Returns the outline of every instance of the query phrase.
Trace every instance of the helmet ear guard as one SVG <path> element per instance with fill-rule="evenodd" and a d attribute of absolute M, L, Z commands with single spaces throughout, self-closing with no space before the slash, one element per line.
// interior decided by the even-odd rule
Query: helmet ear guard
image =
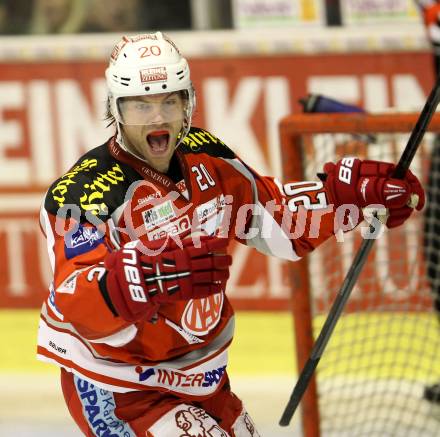
<path fill-rule="evenodd" d="M 196 104 L 195 93 L 190 78 L 190 70 L 187 62 L 171 39 L 160 32 L 146 34 L 142 34 L 129 37 L 125 35 L 113 49 L 108 67 L 105 73 L 108 90 L 109 110 L 117 122 L 118 134 L 120 129 L 119 125 L 121 118 L 118 111 L 117 100 L 122 97 L 152 95 L 185 91 L 188 99 L 183 118 L 183 126 L 179 136 L 178 145 L 182 142 L 190 129 L 192 116 Z"/>

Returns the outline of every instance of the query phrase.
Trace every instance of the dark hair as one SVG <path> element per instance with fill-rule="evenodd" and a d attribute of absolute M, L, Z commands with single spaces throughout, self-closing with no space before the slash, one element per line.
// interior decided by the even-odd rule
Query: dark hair
<path fill-rule="evenodd" d="M 116 120 L 112 113 L 111 114 L 110 105 L 110 99 L 108 95 L 107 97 L 105 114 L 104 115 L 104 121 L 107 121 L 108 123 L 106 127 L 110 127 L 112 125 L 116 125 Z"/>

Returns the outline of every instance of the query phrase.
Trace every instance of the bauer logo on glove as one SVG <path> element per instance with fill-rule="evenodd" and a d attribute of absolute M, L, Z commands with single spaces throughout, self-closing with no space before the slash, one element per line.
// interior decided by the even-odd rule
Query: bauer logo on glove
<path fill-rule="evenodd" d="M 347 157 L 340 160 L 336 164 L 329 162 L 324 165 L 325 176 L 323 180 L 331 202 L 338 208 L 342 205 L 356 205 L 360 210 L 371 205 L 383 205 L 388 211 L 387 227 L 391 228 L 401 225 L 411 214 L 414 208 L 421 211 L 425 202 L 424 191 L 417 177 L 408 169 L 403 179 L 393 178 L 394 164 L 379 161 L 363 160 L 351 157 Z"/>
<path fill-rule="evenodd" d="M 226 254 L 228 239 L 212 236 L 201 236 L 199 248 L 195 246 L 192 238 L 184 239 L 180 248 L 172 238 L 165 241 L 157 240 L 153 245 L 154 256 L 142 252 L 138 241 L 129 242 L 122 248 L 108 254 L 105 260 L 105 266 L 108 272 L 100 279 L 100 286 L 101 292 L 107 304 L 114 314 L 131 323 L 142 319 L 149 320 L 157 313 L 160 304 L 165 304 L 173 301 L 203 298 L 223 291 L 229 276 L 229 267 L 232 262 L 231 256 Z M 162 248 L 161 253 L 156 253 L 158 248 Z"/>

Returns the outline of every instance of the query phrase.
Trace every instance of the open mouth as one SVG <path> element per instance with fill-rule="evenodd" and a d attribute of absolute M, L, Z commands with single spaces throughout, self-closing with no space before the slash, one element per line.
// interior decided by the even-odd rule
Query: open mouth
<path fill-rule="evenodd" d="M 153 154 L 161 154 L 167 151 L 169 142 L 169 135 L 168 131 L 164 130 L 154 131 L 147 135 L 147 141 Z"/>

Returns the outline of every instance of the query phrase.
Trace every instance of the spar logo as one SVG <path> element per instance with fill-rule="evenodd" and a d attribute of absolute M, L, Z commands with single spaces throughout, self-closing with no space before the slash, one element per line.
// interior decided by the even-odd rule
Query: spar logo
<path fill-rule="evenodd" d="M 183 328 L 187 331 L 195 335 L 205 335 L 217 325 L 220 319 L 224 298 L 223 293 L 221 292 L 205 298 L 197 299 L 191 299 L 186 306 L 182 316 L 181 323 Z"/>
<path fill-rule="evenodd" d="M 103 437 L 118 437 L 125 436 L 130 437 L 134 435 L 128 423 L 121 420 L 115 414 L 116 403 L 112 392 L 99 388 L 93 384 L 74 375 L 75 386 L 82 408 L 83 415 L 89 427 L 91 428 L 93 435 Z"/>

